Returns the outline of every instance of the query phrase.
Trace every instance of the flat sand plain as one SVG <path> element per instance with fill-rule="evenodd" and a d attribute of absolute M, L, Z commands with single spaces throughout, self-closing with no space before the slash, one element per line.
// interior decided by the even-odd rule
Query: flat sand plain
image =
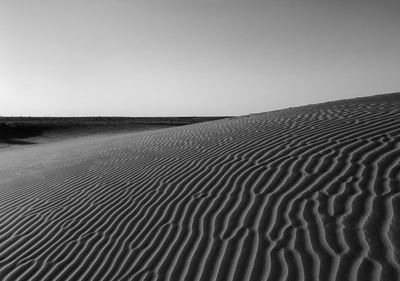
<path fill-rule="evenodd" d="M 58 141 L 0 150 L 0 280 L 204 280 L 400 280 L 400 94 L 385 95 L 313 105 L 152 131 L 138 132 L 115 132 L 111 134 L 69 138 Z"/>

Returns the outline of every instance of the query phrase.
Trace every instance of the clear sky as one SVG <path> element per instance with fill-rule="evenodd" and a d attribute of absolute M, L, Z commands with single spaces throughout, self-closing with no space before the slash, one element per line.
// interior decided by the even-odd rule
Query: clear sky
<path fill-rule="evenodd" d="M 239 115 L 331 100 L 400 91 L 400 0 L 394 0 L 189 0 L 146 0 L 142 1 L 114 0 L 0 0 L 0 115 L 7 116 L 132 116 Z"/>

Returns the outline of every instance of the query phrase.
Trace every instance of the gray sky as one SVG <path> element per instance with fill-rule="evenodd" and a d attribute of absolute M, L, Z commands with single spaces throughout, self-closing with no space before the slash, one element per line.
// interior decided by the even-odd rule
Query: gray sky
<path fill-rule="evenodd" d="M 149 0 L 143 1 L 109 0 L 88 1 L 82 0 L 0 0 L 0 115 L 63 116 L 107 115 L 116 116 L 234 115 L 239 115 L 331 100 L 400 91 L 400 1 L 396 0 L 242 0 Z"/>

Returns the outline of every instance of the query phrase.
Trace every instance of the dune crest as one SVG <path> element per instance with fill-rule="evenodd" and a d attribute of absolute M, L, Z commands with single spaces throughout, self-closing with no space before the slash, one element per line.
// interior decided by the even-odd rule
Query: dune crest
<path fill-rule="evenodd" d="M 128 133 L 43 145 L 16 151 L 0 151 L 0 280 L 208 280 L 400 280 L 400 93 L 293 108 L 136 134 Z"/>

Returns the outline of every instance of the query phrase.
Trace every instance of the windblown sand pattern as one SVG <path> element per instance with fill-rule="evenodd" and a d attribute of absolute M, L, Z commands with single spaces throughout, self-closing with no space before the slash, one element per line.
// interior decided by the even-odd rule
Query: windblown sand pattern
<path fill-rule="evenodd" d="M 128 133 L 35 146 L 15 151 L 0 152 L 0 280 L 203 280 L 400 280 L 400 94 L 393 94 L 283 110 L 137 134 Z"/>

